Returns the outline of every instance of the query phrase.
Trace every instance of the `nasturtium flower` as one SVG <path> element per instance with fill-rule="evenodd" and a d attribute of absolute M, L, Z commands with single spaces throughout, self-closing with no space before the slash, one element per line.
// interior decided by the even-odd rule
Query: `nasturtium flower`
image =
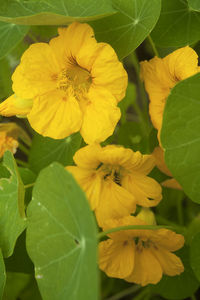
<path fill-rule="evenodd" d="M 131 282 L 144 286 L 148 284 L 157 284 L 161 279 L 163 274 L 170 276 L 178 275 L 184 271 L 184 267 L 179 257 L 176 256 L 173 252 L 181 248 L 184 243 L 184 237 L 170 230 L 164 229 L 147 230 L 142 229 L 135 230 L 124 230 L 108 234 L 109 239 L 99 243 L 99 268 L 103 271 L 110 277 L 120 278 L 125 280 Z M 136 225 L 151 225 L 148 224 L 138 216 L 137 217 L 131 216 L 127 216 L 119 219 L 109 219 L 103 229 L 105 230 L 121 226 Z"/>
<path fill-rule="evenodd" d="M 36 43 L 32 45 L 24 52 L 19 65 L 14 72 L 12 77 L 14 94 L 0 105 L 0 114 L 5 116 L 18 115 L 26 116 L 34 130 L 44 136 L 48 136 L 55 139 L 61 139 L 66 137 L 75 132 L 80 131 L 86 143 L 100 142 L 104 140 L 112 134 L 121 114 L 117 104 L 125 95 L 127 84 L 127 74 L 122 64 L 118 59 L 116 53 L 110 45 L 105 43 L 98 43 L 94 37 L 93 29 L 87 24 L 83 24 L 75 22 L 66 28 L 58 28 L 59 36 L 51 39 L 49 43 Z"/>
<path fill-rule="evenodd" d="M 65 168 L 72 173 L 88 197 L 91 207 L 95 212 L 97 220 L 100 226 L 109 218 L 117 218 L 135 212 L 136 204 L 146 207 L 155 206 L 159 203 L 162 198 L 162 191 L 160 185 L 153 179 L 146 175 L 155 167 L 154 159 L 152 155 L 142 155 L 139 151 L 135 152 L 122 146 L 110 145 L 102 147 L 98 144 L 93 144 L 80 149 L 75 153 L 74 158 L 75 166 L 69 166 Z"/>
<path fill-rule="evenodd" d="M 152 155 L 153 155 L 155 159 L 155 163 L 159 170 L 165 174 L 170 177 L 174 177 L 173 176 L 170 171 L 166 165 L 164 158 L 164 152 L 162 148 L 160 147 L 155 147 L 153 152 Z M 182 190 L 182 188 L 180 184 L 173 178 L 169 178 L 171 179 L 167 179 L 161 183 L 161 185 L 170 188 Z"/>
<path fill-rule="evenodd" d="M 193 49 L 188 46 L 186 46 L 175 51 L 163 58 L 155 57 L 149 61 L 145 61 L 141 62 L 141 77 L 144 81 L 145 87 L 150 99 L 149 110 L 150 115 L 152 122 L 154 126 L 158 131 L 158 139 L 161 130 L 163 115 L 166 99 L 169 95 L 170 91 L 178 82 L 187 78 L 195 74 L 200 71 L 198 64 L 198 57 L 196 53 Z"/>
<path fill-rule="evenodd" d="M 4 155 L 5 151 L 9 150 L 10 151 L 14 154 L 15 154 L 18 146 L 18 138 L 20 138 L 28 143 L 29 143 L 30 140 L 26 133 L 24 132 L 22 128 L 20 128 L 17 124 L 13 123 L 1 123 L 0 126 L 0 158 Z"/>

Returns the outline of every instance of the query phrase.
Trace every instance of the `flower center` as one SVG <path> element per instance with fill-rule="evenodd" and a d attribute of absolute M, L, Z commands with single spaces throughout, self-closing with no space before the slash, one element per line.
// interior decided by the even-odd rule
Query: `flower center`
<path fill-rule="evenodd" d="M 88 91 L 90 86 L 92 82 L 92 78 L 90 72 L 87 70 L 78 65 L 78 64 L 74 58 L 72 58 L 66 69 L 63 69 L 57 77 L 57 88 L 66 92 L 66 93 L 70 92 L 71 94 L 71 91 L 78 101 L 80 101 Z"/>
<path fill-rule="evenodd" d="M 97 172 L 101 173 L 102 176 L 104 180 L 108 180 L 109 179 L 113 181 L 117 184 L 121 186 L 121 181 L 123 174 L 123 170 L 121 166 L 119 166 L 105 165 L 101 163 L 97 168 Z"/>

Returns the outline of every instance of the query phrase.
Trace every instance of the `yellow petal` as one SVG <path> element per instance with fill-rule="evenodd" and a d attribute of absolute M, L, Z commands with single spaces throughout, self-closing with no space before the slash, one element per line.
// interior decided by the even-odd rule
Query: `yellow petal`
<path fill-rule="evenodd" d="M 100 227 L 103 227 L 105 221 L 111 218 L 117 218 L 128 215 L 135 212 L 136 206 L 135 199 L 133 195 L 123 188 L 115 183 L 111 180 L 104 180 L 102 184 L 102 190 L 100 198 L 99 204 L 95 211 L 97 220 Z"/>
<path fill-rule="evenodd" d="M 151 155 L 141 155 L 140 158 L 137 155 L 138 152 L 141 153 L 138 151 L 134 153 L 132 161 L 130 166 L 130 170 L 135 171 L 136 171 L 145 175 L 149 174 L 151 171 L 155 166 L 155 160 L 153 156 Z"/>
<path fill-rule="evenodd" d="M 125 168 L 128 168 L 130 165 L 132 160 L 133 152 L 131 149 L 127 149 L 121 146 L 113 145 L 107 145 L 107 146 L 102 148 L 102 150 L 100 154 L 100 161 L 106 165 L 114 165 L 121 166 Z"/>
<path fill-rule="evenodd" d="M 166 180 L 161 183 L 162 186 L 175 189 L 182 190 L 182 186 L 177 182 L 179 181 L 175 181 L 177 180 L 173 178 L 171 179 Z"/>
<path fill-rule="evenodd" d="M 27 116 L 30 123 L 34 130 L 41 134 L 41 135 L 50 137 L 56 139 L 62 139 L 80 130 L 80 128 L 82 121 L 82 114 L 80 110 L 79 105 L 75 98 L 72 96 L 66 96 L 64 92 L 57 90 L 36 98 L 35 98 L 32 110 Z"/>
<path fill-rule="evenodd" d="M 169 276 L 173 276 L 178 275 L 184 271 L 184 267 L 181 261 L 181 259 L 174 254 L 169 251 L 162 248 L 159 248 L 151 247 L 151 250 L 153 254 L 159 262 L 163 270 L 163 273 Z"/>
<path fill-rule="evenodd" d="M 106 273 L 109 277 L 122 278 L 124 278 L 130 275 L 130 274 L 133 270 L 134 266 L 134 249 L 135 245 L 133 240 L 131 241 L 123 241 L 117 242 L 110 239 L 104 241 L 99 244 L 99 265 L 100 269 Z"/>
<path fill-rule="evenodd" d="M 96 169 L 99 165 L 101 162 L 99 159 L 99 154 L 102 150 L 101 146 L 98 144 L 94 144 L 92 145 L 88 145 L 78 150 L 75 154 L 73 158 L 75 163 L 80 167 L 82 168 L 91 170 L 92 169 Z"/>
<path fill-rule="evenodd" d="M 187 78 L 193 75 L 198 72 L 198 55 L 191 47 L 187 46 L 176 50 L 170 54 L 166 56 L 163 60 L 165 65 L 168 69 L 172 79 L 176 82 Z"/>
<path fill-rule="evenodd" d="M 24 99 L 20 98 L 15 94 L 12 95 L 0 104 L 0 115 L 7 116 L 7 117 L 17 115 L 26 116 L 30 111 L 33 105 L 33 100 L 31 99 Z"/>
<path fill-rule="evenodd" d="M 56 75 L 60 72 L 60 68 L 55 56 L 52 50 L 48 44 L 42 43 L 35 43 L 30 46 L 24 53 L 22 57 L 19 65 L 14 72 L 12 76 L 13 84 L 13 89 L 16 94 L 21 98 L 33 98 L 38 95 L 41 95 L 48 92 L 52 91 L 56 89 Z"/>
<path fill-rule="evenodd" d="M 156 206 L 161 200 L 162 198 L 162 190 L 160 185 L 153 179 L 144 175 L 138 174 L 140 173 L 137 173 L 133 174 L 129 174 L 123 177 L 122 180 L 122 186 L 135 196 L 135 198 L 138 205 L 146 207 Z"/>
<path fill-rule="evenodd" d="M 121 115 L 120 110 L 116 105 L 116 101 L 114 97 L 106 90 L 102 89 L 91 89 L 88 94 L 88 98 L 91 99 L 90 102 L 85 109 L 83 113 L 83 123 L 81 129 L 81 134 L 84 139 L 86 143 L 90 144 L 94 143 L 98 143 L 103 141 L 112 134 L 118 121 L 119 121 Z"/>
<path fill-rule="evenodd" d="M 137 250 L 137 246 L 136 245 L 135 256 L 135 265 L 133 271 L 130 276 L 128 276 L 125 280 L 144 286 L 148 284 L 155 284 L 159 282 L 161 280 L 162 276 L 162 269 L 159 262 L 158 261 L 148 248 L 142 248 L 141 251 Z"/>
<path fill-rule="evenodd" d="M 177 234 L 174 232 L 170 230 L 164 229 L 158 229 L 160 230 L 152 231 L 150 232 L 151 240 L 158 246 L 170 251 L 175 251 L 183 247 L 184 243 L 184 238 L 181 234 Z"/>
<path fill-rule="evenodd" d="M 170 171 L 167 167 L 165 163 L 164 156 L 164 152 L 162 148 L 160 147 L 155 147 L 152 154 L 153 154 L 153 155 L 155 159 L 156 165 L 159 169 L 160 171 L 169 176 L 172 177 L 172 175 Z"/>
<path fill-rule="evenodd" d="M 111 46 L 107 44 L 104 44 L 104 46 L 96 58 L 93 65 L 91 72 L 93 79 L 94 85 L 100 87 L 106 88 L 107 89 L 114 95 L 118 102 L 124 98 L 127 86 L 127 83 L 128 79 L 127 74 L 121 62 L 119 62 L 118 58 L 115 52 Z"/>
<path fill-rule="evenodd" d="M 96 209 L 96 208 L 98 205 L 100 200 L 100 196 L 102 185 L 102 181 L 100 176 L 94 172 L 84 169 L 74 166 L 70 166 L 66 167 L 66 169 L 73 174 L 73 175 L 84 191 L 85 192 L 90 204 L 92 210 Z"/>

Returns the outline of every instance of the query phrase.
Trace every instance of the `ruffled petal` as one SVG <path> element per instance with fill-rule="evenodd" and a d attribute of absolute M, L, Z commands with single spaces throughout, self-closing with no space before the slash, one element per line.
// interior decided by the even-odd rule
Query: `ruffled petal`
<path fill-rule="evenodd" d="M 23 99 L 16 96 L 18 95 L 14 94 L 12 95 L 0 104 L 0 115 L 6 116 L 7 117 L 16 115 L 25 116 L 29 113 L 33 105 L 33 100 L 31 99 Z"/>
<path fill-rule="evenodd" d="M 144 286 L 148 284 L 155 284 L 159 282 L 161 280 L 162 276 L 162 269 L 159 262 L 158 261 L 148 248 L 144 248 L 144 247 L 140 250 L 138 250 L 136 245 L 135 256 L 135 265 L 133 271 L 130 276 L 128 276 L 125 280 Z"/>
<path fill-rule="evenodd" d="M 159 262 L 162 268 L 164 274 L 168 275 L 169 276 L 173 276 L 178 275 L 184 271 L 184 267 L 181 261 L 181 259 L 174 254 L 170 252 L 167 250 L 160 248 L 151 247 L 151 250 L 153 254 Z"/>
<path fill-rule="evenodd" d="M 156 166 L 158 167 L 160 171 L 169 176 L 172 177 L 172 175 L 170 171 L 167 167 L 165 163 L 164 156 L 164 152 L 162 148 L 160 147 L 155 147 L 152 154 L 153 154 L 153 155 L 155 159 Z"/>
<path fill-rule="evenodd" d="M 158 246 L 170 251 L 175 251 L 183 247 L 184 243 L 184 238 L 181 234 L 177 234 L 174 232 L 170 230 L 164 229 L 158 229 L 160 230 L 152 231 L 150 233 L 150 239 Z"/>
<path fill-rule="evenodd" d="M 99 203 L 100 199 L 100 195 L 101 191 L 102 181 L 100 176 L 94 172 L 74 166 L 69 166 L 65 168 L 69 171 L 69 172 L 73 174 L 73 175 L 84 191 L 85 192 L 90 204 L 92 210 L 96 209 Z"/>
<path fill-rule="evenodd" d="M 151 155 L 142 155 L 141 153 L 141 157 L 137 156 L 138 151 L 134 153 L 131 165 L 129 167 L 130 170 L 136 171 L 145 175 L 149 174 L 151 171 L 155 166 L 155 160 L 153 156 Z"/>
<path fill-rule="evenodd" d="M 124 98 L 127 86 L 128 78 L 127 74 L 121 62 L 119 62 L 118 58 L 114 50 L 111 46 L 107 44 L 102 44 L 104 45 L 96 58 L 96 59 L 93 64 L 91 72 L 93 80 L 94 85 L 96 86 L 105 88 L 111 92 L 117 100 L 118 101 L 122 100 Z"/>
<path fill-rule="evenodd" d="M 111 180 L 104 180 L 102 183 L 102 190 L 98 207 L 96 208 L 95 212 L 98 223 L 100 227 L 103 227 L 105 221 L 112 218 L 117 218 L 128 215 L 135 212 L 136 206 L 135 199 L 133 195 L 123 188 L 115 183 Z"/>
<path fill-rule="evenodd" d="M 99 156 L 102 150 L 101 146 L 98 144 L 94 144 L 92 145 L 88 145 L 78 150 L 75 154 L 73 158 L 75 163 L 80 167 L 86 169 L 96 169 L 99 165 L 101 162 L 99 158 Z"/>
<path fill-rule="evenodd" d="M 87 106 L 84 110 L 83 115 L 83 123 L 81 129 L 81 134 L 85 141 L 85 142 L 89 144 L 102 142 L 103 141 L 112 134 L 118 121 L 119 121 L 121 115 L 120 110 L 116 105 L 116 100 L 107 90 L 103 89 L 91 89 L 88 94 L 88 97 L 90 101 Z"/>
<path fill-rule="evenodd" d="M 128 168 L 130 165 L 132 160 L 133 152 L 131 149 L 127 149 L 123 147 L 114 145 L 107 145 L 106 147 L 102 148 L 102 150 L 100 154 L 100 159 L 102 163 L 109 165 L 116 165 L 124 167 L 124 168 Z"/>
<path fill-rule="evenodd" d="M 160 184 L 159 184 L 153 179 L 144 175 L 137 173 L 133 174 L 128 174 L 122 178 L 122 186 L 135 196 L 135 198 L 138 205 L 146 207 L 156 206 L 161 200 L 162 198 L 162 190 Z"/>
<path fill-rule="evenodd" d="M 12 76 L 13 84 L 13 90 L 20 98 L 29 99 L 33 98 L 39 95 L 52 91 L 56 89 L 56 76 L 61 71 L 60 67 L 52 50 L 47 43 L 35 43 L 30 46 L 24 53 L 22 57 L 19 65 L 16 69 Z"/>
<path fill-rule="evenodd" d="M 135 255 L 134 247 L 135 249 L 134 241 L 123 241 L 117 242 L 110 239 L 104 241 L 99 244 L 99 265 L 100 269 L 106 273 L 109 277 L 122 278 L 124 278 L 130 275 L 133 270 L 134 266 L 134 253 Z"/>
<path fill-rule="evenodd" d="M 62 139 L 80 130 L 82 122 L 82 113 L 79 107 L 77 100 L 72 96 L 66 97 L 65 93 L 61 91 L 57 90 L 58 91 L 51 92 L 39 97 L 35 98 L 32 110 L 27 116 L 30 123 L 34 130 L 41 134 L 41 135 L 50 137 L 56 139 Z"/>

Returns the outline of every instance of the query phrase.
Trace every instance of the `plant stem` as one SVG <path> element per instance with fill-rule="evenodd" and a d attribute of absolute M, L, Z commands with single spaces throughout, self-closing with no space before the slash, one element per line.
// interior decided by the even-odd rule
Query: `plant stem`
<path fill-rule="evenodd" d="M 134 300 L 144 300 L 145 296 L 150 293 L 148 286 L 147 288 L 144 288 L 138 295 L 134 297 Z"/>
<path fill-rule="evenodd" d="M 193 294 L 192 296 L 191 294 L 191 298 L 190 296 L 191 300 L 196 300 L 196 296 Z"/>
<path fill-rule="evenodd" d="M 15 158 L 15 159 L 17 163 L 18 164 L 19 164 L 24 167 L 28 167 L 29 166 L 28 163 L 25 162 L 17 158 Z"/>
<path fill-rule="evenodd" d="M 147 37 L 149 42 L 151 46 L 155 56 L 159 57 L 159 54 L 152 39 L 150 35 L 148 35 L 148 37 Z"/>
<path fill-rule="evenodd" d="M 18 146 L 21 151 L 28 156 L 29 155 L 29 151 L 28 148 L 26 148 L 23 144 L 19 143 L 19 146 Z"/>
<path fill-rule="evenodd" d="M 136 292 L 140 289 L 141 289 L 141 286 L 135 285 L 133 285 L 133 286 L 126 289 L 120 292 L 113 296 L 106 299 L 104 300 L 118 300 L 124 297 L 132 294 Z"/>
<path fill-rule="evenodd" d="M 184 225 L 184 219 L 182 205 L 183 197 L 183 193 L 181 193 L 177 199 L 177 212 L 178 220 L 180 225 Z"/>
<path fill-rule="evenodd" d="M 173 229 L 173 227 L 172 226 L 160 225 L 129 225 L 127 226 L 121 226 L 109 229 L 105 231 L 98 233 L 98 238 L 100 239 L 105 236 L 112 233 L 125 230 L 156 230 L 165 228 L 166 229 Z"/>
<path fill-rule="evenodd" d="M 28 35 L 31 39 L 33 42 L 38 43 L 39 42 L 35 36 L 30 32 L 32 31 L 29 31 Z"/>
<path fill-rule="evenodd" d="M 156 220 L 158 223 L 162 223 L 167 225 L 170 226 L 175 230 L 181 231 L 181 232 L 185 231 L 185 227 L 183 226 L 178 225 L 175 223 L 167 219 L 162 216 L 158 215 L 156 215 Z"/>
<path fill-rule="evenodd" d="M 32 187 L 36 184 L 34 183 L 36 182 L 25 185 L 24 186 L 25 189 Z"/>

